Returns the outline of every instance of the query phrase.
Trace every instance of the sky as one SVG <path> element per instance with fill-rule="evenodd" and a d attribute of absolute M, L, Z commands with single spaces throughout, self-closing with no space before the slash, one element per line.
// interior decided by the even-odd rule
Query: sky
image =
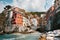
<path fill-rule="evenodd" d="M 4 9 L 3 8 L 7 5 L 11 5 L 17 7 L 18 7 L 27 11 L 32 12 L 42 12 L 46 11 L 54 4 L 54 0 L 0 0 L 0 11 L 1 13 Z"/>

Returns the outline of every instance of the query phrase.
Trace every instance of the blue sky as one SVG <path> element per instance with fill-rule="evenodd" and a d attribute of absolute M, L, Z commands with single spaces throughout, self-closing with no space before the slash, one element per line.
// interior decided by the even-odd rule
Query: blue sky
<path fill-rule="evenodd" d="M 46 11 L 54 4 L 54 0 L 0 0 L 0 9 L 1 7 L 0 11 L 1 13 L 3 9 L 6 5 L 10 5 L 18 7 L 26 10 L 27 11 L 37 12 L 35 11 L 39 12 Z"/>
<path fill-rule="evenodd" d="M 14 0 L 0 0 L 1 3 L 1 1 L 5 3 L 5 2 L 10 3 L 14 2 L 12 1 Z"/>

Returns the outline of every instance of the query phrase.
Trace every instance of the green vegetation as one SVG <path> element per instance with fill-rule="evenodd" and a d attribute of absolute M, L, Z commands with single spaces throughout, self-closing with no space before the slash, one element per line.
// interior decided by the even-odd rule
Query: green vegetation
<path fill-rule="evenodd" d="M 46 13 L 44 12 L 27 12 L 29 16 L 29 14 L 34 14 L 32 15 L 37 14 L 39 16 L 42 14 Z"/>

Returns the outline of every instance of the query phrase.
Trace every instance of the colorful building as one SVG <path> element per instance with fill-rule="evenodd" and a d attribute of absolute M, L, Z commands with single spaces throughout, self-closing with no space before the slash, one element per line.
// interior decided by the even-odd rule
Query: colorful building
<path fill-rule="evenodd" d="M 25 10 L 21 9 L 16 7 L 14 10 L 12 20 L 12 24 L 23 26 L 23 14 L 25 14 Z"/>

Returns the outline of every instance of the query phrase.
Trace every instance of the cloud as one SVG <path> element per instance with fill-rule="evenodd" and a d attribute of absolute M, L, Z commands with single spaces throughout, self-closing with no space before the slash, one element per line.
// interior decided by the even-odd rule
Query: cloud
<path fill-rule="evenodd" d="M 43 11 L 47 11 L 45 10 L 49 9 L 49 6 L 50 8 L 53 3 L 53 0 L 13 0 L 14 7 L 15 6 L 17 6 L 26 10 L 27 11 L 34 11 L 32 12 L 39 11 L 37 12 Z M 47 5 L 46 3 L 47 1 Z"/>
<path fill-rule="evenodd" d="M 44 7 L 45 3 L 45 0 L 41 1 L 43 0 L 20 0 L 16 1 L 18 0 L 13 0 L 13 3 L 14 5 L 24 9 L 28 11 L 45 11 Z"/>
<path fill-rule="evenodd" d="M 46 0 L 45 2 L 45 6 L 44 6 L 47 11 L 54 3 L 54 0 Z"/>
<path fill-rule="evenodd" d="M 50 8 L 54 1 L 55 0 L 13 0 L 13 2 L 9 3 L 9 0 L 8 2 L 4 1 L 6 2 L 2 1 L 4 2 L 0 1 L 0 9 L 1 7 L 0 12 L 2 11 L 4 6 L 9 5 L 15 6 L 26 10 L 27 11 L 31 11 L 35 12 L 38 11 L 36 12 L 46 11 Z"/>
<path fill-rule="evenodd" d="M 0 5 L 0 14 L 4 9 L 4 5 L 1 0 Z"/>

